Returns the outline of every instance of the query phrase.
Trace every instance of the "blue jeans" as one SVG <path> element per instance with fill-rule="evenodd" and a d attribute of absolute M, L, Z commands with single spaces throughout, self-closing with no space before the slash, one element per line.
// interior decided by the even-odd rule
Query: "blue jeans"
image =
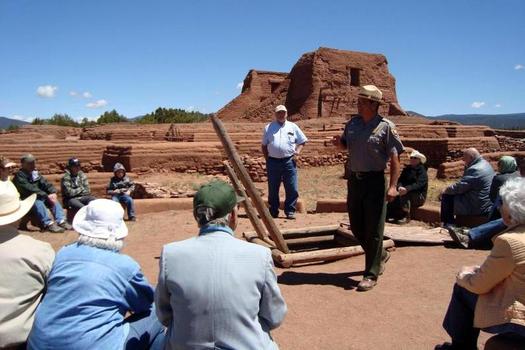
<path fill-rule="evenodd" d="M 53 220 L 49 217 L 47 209 L 49 207 L 57 223 L 62 223 L 65 219 L 64 211 L 62 207 L 58 201 L 53 206 L 49 201 L 45 201 L 40 199 L 36 199 L 34 204 L 31 210 L 37 217 L 40 223 L 45 227 L 46 227 L 53 223 Z"/>
<path fill-rule="evenodd" d="M 497 234 L 501 232 L 508 227 L 503 223 L 503 219 L 497 219 L 486 223 L 476 227 L 470 229 L 468 235 L 470 239 L 469 242 L 469 248 L 480 249 L 492 249 L 492 238 Z"/>
<path fill-rule="evenodd" d="M 279 192 L 281 181 L 284 185 L 286 196 L 284 206 L 285 215 L 295 214 L 297 201 L 299 196 L 298 191 L 298 182 L 296 162 L 292 157 L 280 159 L 268 158 L 267 163 L 268 187 L 268 193 L 269 211 L 272 216 L 277 216 L 279 212 L 279 203 L 280 205 Z"/>
<path fill-rule="evenodd" d="M 443 322 L 443 327 L 450 336 L 452 340 L 452 344 L 457 348 L 466 350 L 473 349 L 477 349 L 477 342 L 480 331 L 478 328 L 474 328 L 474 314 L 478 296 L 477 294 L 472 293 L 459 285 L 455 284 L 453 290 L 452 297 L 448 307 L 448 309 Z"/>
<path fill-rule="evenodd" d="M 450 195 L 444 194 L 442 195 L 441 204 L 441 208 L 440 212 L 441 220 L 444 224 L 445 225 L 450 224 L 454 224 L 455 222 L 454 211 L 454 195 Z"/>
<path fill-rule="evenodd" d="M 124 321 L 129 324 L 129 333 L 125 341 L 125 350 L 140 350 L 144 349 L 159 350 L 163 349 L 166 337 L 165 335 L 164 328 L 157 318 L 154 307 L 152 307 L 150 311 L 138 314 L 133 314 Z"/>
<path fill-rule="evenodd" d="M 134 203 L 132 197 L 126 194 L 117 194 L 119 195 L 114 195 L 112 196 L 112 200 L 126 205 L 128 216 L 128 218 L 134 218 L 135 216 Z"/>

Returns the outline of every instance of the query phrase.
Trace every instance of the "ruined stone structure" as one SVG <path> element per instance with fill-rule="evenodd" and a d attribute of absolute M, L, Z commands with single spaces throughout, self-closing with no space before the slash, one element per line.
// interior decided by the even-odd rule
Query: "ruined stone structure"
<path fill-rule="evenodd" d="M 274 107 L 279 104 L 286 104 L 290 116 L 292 120 L 319 118 L 347 117 L 357 112 L 357 94 L 360 85 L 374 84 L 382 90 L 385 102 L 380 108 L 380 113 L 385 116 L 406 114 L 398 104 L 395 87 L 395 78 L 390 74 L 386 57 L 382 55 L 326 48 L 320 48 L 317 50 L 303 55 L 289 73 L 271 72 L 251 70 L 245 78 L 241 94 L 221 109 L 218 113 L 219 117 L 224 120 L 247 120 L 258 121 L 267 120 L 272 114 Z"/>

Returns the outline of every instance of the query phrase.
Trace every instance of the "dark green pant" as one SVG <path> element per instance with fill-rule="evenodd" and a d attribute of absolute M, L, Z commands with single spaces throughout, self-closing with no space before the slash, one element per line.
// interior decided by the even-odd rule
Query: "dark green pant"
<path fill-rule="evenodd" d="M 386 189 L 385 175 L 381 172 L 377 172 L 358 177 L 355 173 L 352 173 L 348 182 L 348 194 L 347 203 L 350 222 L 352 232 L 359 241 L 365 253 L 365 257 L 366 261 L 365 266 L 364 277 L 377 279 L 379 272 L 379 268 L 382 256 L 387 253 L 383 251 L 383 237 L 386 212 L 386 203 L 385 199 Z"/>

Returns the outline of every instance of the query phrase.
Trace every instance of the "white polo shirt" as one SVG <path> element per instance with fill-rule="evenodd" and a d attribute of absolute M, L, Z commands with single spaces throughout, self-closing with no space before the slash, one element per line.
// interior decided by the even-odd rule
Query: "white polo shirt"
<path fill-rule="evenodd" d="M 288 121 L 281 125 L 278 121 L 274 121 L 265 126 L 262 141 L 262 145 L 267 146 L 269 157 L 276 158 L 285 158 L 293 156 L 295 153 L 296 146 L 307 142 L 307 138 L 301 130 L 295 123 Z"/>

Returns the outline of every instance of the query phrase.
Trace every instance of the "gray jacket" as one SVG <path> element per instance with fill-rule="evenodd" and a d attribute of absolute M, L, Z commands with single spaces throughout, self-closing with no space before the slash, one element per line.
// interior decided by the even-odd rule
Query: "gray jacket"
<path fill-rule="evenodd" d="M 287 308 L 278 286 L 270 250 L 264 247 L 237 239 L 227 232 L 212 229 L 210 233 L 202 233 L 197 237 L 165 245 L 162 252 L 159 277 L 155 295 L 156 310 L 158 318 L 168 329 L 168 341 L 166 349 L 257 349 L 264 350 L 277 348 L 270 335 L 270 330 L 279 326 L 284 318 Z"/>
<path fill-rule="evenodd" d="M 480 157 L 471 162 L 465 170 L 462 178 L 456 183 L 446 188 L 444 194 L 454 195 L 454 214 L 459 215 L 489 215 L 492 205 L 490 198 L 490 187 L 495 173 L 491 165 L 484 158 Z"/>

